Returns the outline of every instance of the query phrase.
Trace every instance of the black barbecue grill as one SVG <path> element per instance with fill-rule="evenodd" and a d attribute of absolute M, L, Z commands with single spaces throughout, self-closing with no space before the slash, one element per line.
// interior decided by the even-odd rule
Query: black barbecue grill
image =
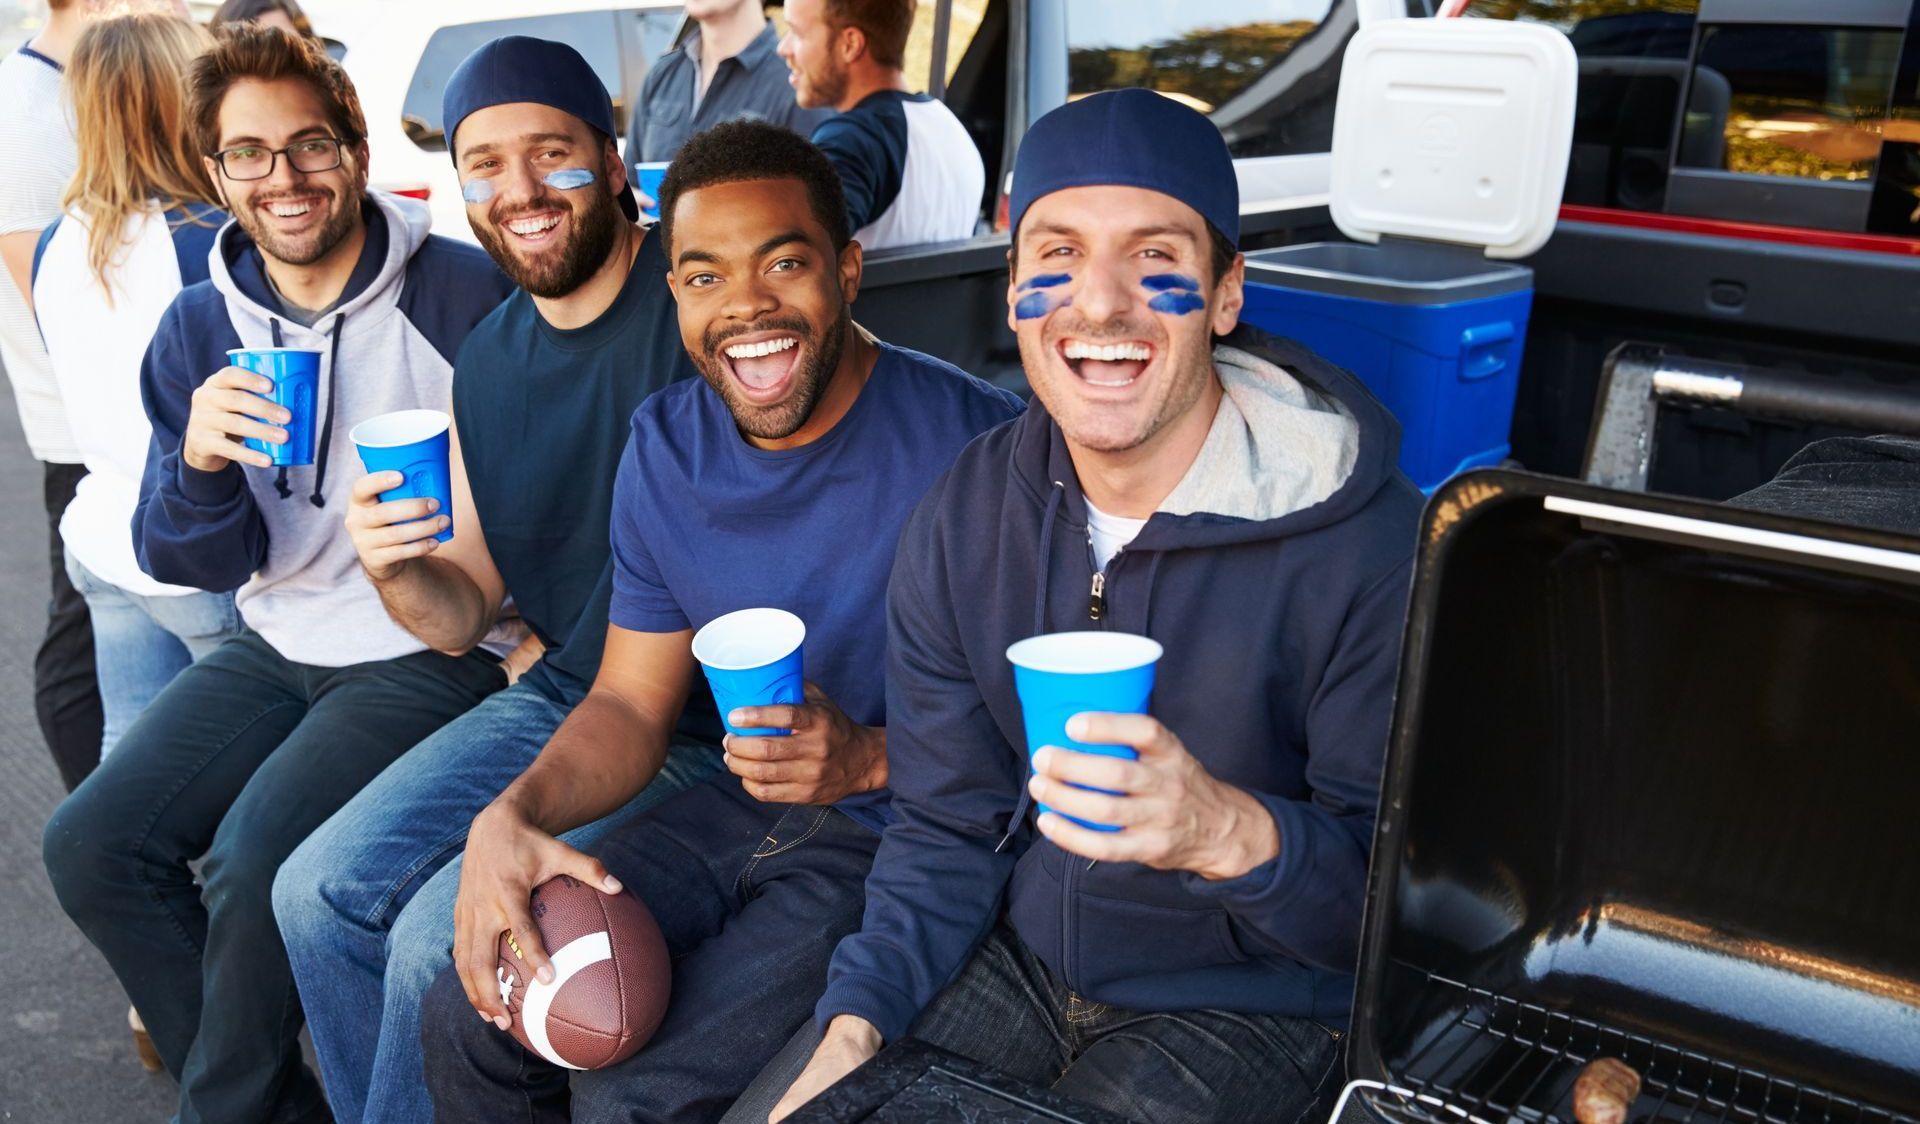
<path fill-rule="evenodd" d="M 1591 1059 L 1620 1058 L 1644 1079 L 1628 1124 L 1920 1124 L 1920 553 L 1920 541 L 1498 471 L 1460 476 L 1436 495 L 1426 515 L 1375 847 L 1350 1053 L 1353 1096 L 1392 1121 L 1572 1124 L 1572 1084 Z"/>

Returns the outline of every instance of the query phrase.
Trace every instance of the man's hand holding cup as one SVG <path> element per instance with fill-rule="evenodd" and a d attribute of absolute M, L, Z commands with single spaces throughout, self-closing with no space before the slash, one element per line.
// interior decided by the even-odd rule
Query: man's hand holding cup
<path fill-rule="evenodd" d="M 762 607 L 733 611 L 708 622 L 694 636 L 691 650 L 703 669 L 726 729 L 726 763 L 752 797 L 767 803 L 828 804 L 854 794 L 886 786 L 885 730 L 854 723 L 818 686 L 803 679 L 805 622 L 786 610 Z"/>
<path fill-rule="evenodd" d="M 726 717 L 730 727 L 740 729 L 767 728 L 790 730 L 785 736 L 727 735 L 724 741 L 728 769 L 741 778 L 747 792 L 762 802 L 826 805 L 848 796 L 885 787 L 887 779 L 884 729 L 868 728 L 852 721 L 815 684 L 807 682 L 804 703 L 737 707 Z"/>
<path fill-rule="evenodd" d="M 371 579 L 377 582 L 388 581 L 410 561 L 430 554 L 440 545 L 435 536 L 450 526 L 450 517 L 439 514 L 439 500 L 432 497 L 399 499 L 382 502 L 380 496 L 401 486 L 406 480 L 399 471 L 380 471 L 363 476 L 354 484 L 345 524 L 359 560 Z"/>
<path fill-rule="evenodd" d="M 1067 731 L 1075 741 L 1131 747 L 1137 759 L 1099 755 L 1048 745 L 1033 754 L 1029 793 L 1047 808 L 1036 820 L 1040 832 L 1062 849 L 1092 860 L 1139 863 L 1157 869 L 1191 871 L 1215 880 L 1240 876 L 1279 855 L 1280 839 L 1272 815 L 1250 794 L 1211 775 L 1168 727 L 1146 714 L 1081 713 L 1068 720 Z M 1082 826 L 1076 819 L 1120 829 L 1101 831 Z"/>
<path fill-rule="evenodd" d="M 281 445 L 289 440 L 289 432 L 281 427 L 293 421 L 291 411 L 267 399 L 275 384 L 269 378 L 232 365 L 215 373 L 192 393 L 190 412 L 181 446 L 181 458 L 189 468 L 208 473 L 219 472 L 232 462 L 265 468 L 273 465 L 271 456 L 242 444 L 248 438 Z"/>

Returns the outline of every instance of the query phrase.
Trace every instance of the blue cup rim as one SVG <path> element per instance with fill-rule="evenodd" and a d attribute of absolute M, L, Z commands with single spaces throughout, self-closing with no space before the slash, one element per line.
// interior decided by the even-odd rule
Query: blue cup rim
<path fill-rule="evenodd" d="M 1018 668 L 1052 674 L 1104 675 L 1135 670 L 1156 663 L 1164 654 L 1164 646 L 1150 638 L 1132 633 L 1098 630 L 1079 630 L 1038 635 L 1011 644 L 1006 651 L 1006 658 Z"/>
<path fill-rule="evenodd" d="M 801 618 L 785 610 L 768 607 L 757 607 L 733 611 L 713 619 L 696 632 L 691 644 L 692 652 L 703 667 L 719 671 L 745 671 L 769 666 L 789 657 L 805 643 L 806 627 Z M 720 659 L 713 649 L 728 632 L 743 628 L 758 631 L 772 641 L 762 650 L 775 653 L 771 655 L 757 655 L 749 662 L 732 659 Z"/>
<path fill-rule="evenodd" d="M 270 346 L 268 347 L 245 347 L 226 350 L 225 354 L 230 358 L 241 355 L 288 354 L 306 354 L 318 357 L 323 353 L 318 349 Z"/>
<path fill-rule="evenodd" d="M 425 409 L 412 409 L 385 413 L 365 420 L 352 427 L 348 438 L 357 446 L 365 448 L 399 448 L 434 439 L 450 429 L 451 417 L 443 411 Z M 384 428 L 398 429 L 399 433 L 379 432 Z"/>

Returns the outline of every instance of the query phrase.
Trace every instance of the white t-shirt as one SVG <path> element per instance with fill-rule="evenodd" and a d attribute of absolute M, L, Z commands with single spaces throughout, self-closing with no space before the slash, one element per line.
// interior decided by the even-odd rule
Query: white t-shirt
<path fill-rule="evenodd" d="M 1114 555 L 1133 540 L 1147 523 L 1147 519 L 1138 519 L 1116 516 L 1101 511 L 1089 500 L 1086 504 L 1088 516 L 1088 527 L 1099 570 L 1104 571 Z"/>
<path fill-rule="evenodd" d="M 61 98 L 61 71 L 51 60 L 24 47 L 0 60 L 0 235 L 29 232 L 36 236 L 60 214 L 59 200 L 77 168 L 77 147 L 69 114 Z M 13 389 L 25 435 L 34 457 L 44 462 L 77 463 L 83 459 L 69 428 L 59 391 L 31 311 L 9 274 L 0 269 L 0 358 Z"/>
<path fill-rule="evenodd" d="M 58 391 L 72 407 L 71 427 L 88 471 L 61 520 L 60 531 L 64 546 L 95 576 L 126 591 L 143 596 L 177 596 L 195 591 L 158 582 L 139 569 L 130 530 L 151 440 L 151 426 L 142 402 L 139 381 L 142 362 L 160 319 L 183 288 L 182 271 L 169 222 L 157 206 L 128 218 L 112 272 L 113 294 L 103 289 L 88 263 L 88 221 L 76 211 L 64 216 L 46 245 L 33 281 L 36 306 Z M 211 242 L 212 229 L 198 226 L 196 243 Z"/>

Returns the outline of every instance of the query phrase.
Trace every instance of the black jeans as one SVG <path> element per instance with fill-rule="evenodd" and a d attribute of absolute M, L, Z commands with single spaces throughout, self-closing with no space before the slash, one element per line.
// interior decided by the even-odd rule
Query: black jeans
<path fill-rule="evenodd" d="M 674 959 L 671 1006 L 657 1034 L 636 1056 L 608 1069 L 572 1074 L 570 1102 L 568 1073 L 523 1050 L 512 1037 L 477 1017 L 452 969 L 442 973 L 423 1000 L 421 1025 L 427 1083 L 439 1122 L 691 1122 L 716 1120 L 810 1014 L 825 984 L 826 966 L 838 941 L 861 924 L 865 879 L 878 843 L 878 835 L 829 807 L 761 804 L 746 794 L 735 777 L 723 774 L 675 796 L 603 839 L 597 855 L 612 874 L 650 906 Z"/>
<path fill-rule="evenodd" d="M 84 465 L 46 463 L 44 467 L 44 501 L 48 524 L 51 589 L 46 632 L 34 660 L 34 701 L 37 720 L 65 787 L 71 793 L 100 761 L 103 731 L 103 710 L 96 679 L 94 641 L 87 604 L 68 578 L 59 524 L 80 480 L 88 473 Z"/>
<path fill-rule="evenodd" d="M 910 1029 L 910 1035 L 989 1065 L 1029 1083 L 1144 1124 L 1259 1122 L 1266 1124 L 1296 1124 L 1324 1119 L 1340 1089 L 1340 1036 L 1317 1023 L 1303 1019 L 1212 1010 L 1137 1012 L 1113 1007 L 1072 995 L 1003 923 L 992 932 L 957 979 L 932 1002 Z M 728 1119 L 759 1123 L 808 1061 L 819 1034 L 808 1029 L 759 1077 Z"/>
<path fill-rule="evenodd" d="M 48 873 L 63 908 L 104 955 L 143 1018 L 168 1070 L 181 1082 L 181 1124 L 260 1124 L 298 1119 L 321 1105 L 320 1089 L 302 1061 L 298 1038 L 302 1020 L 295 985 L 271 909 L 270 890 L 279 865 L 298 844 L 401 753 L 505 684 L 495 658 L 479 652 L 456 658 L 429 652 L 335 669 L 293 664 L 250 631 L 226 643 L 179 675 L 146 709 L 101 766 L 54 812 L 42 843 Z M 187 863 L 203 855 L 199 884 Z"/>

